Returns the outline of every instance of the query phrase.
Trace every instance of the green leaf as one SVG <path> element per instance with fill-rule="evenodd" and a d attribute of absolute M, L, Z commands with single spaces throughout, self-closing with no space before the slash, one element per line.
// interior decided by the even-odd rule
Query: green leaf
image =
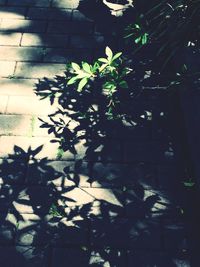
<path fill-rule="evenodd" d="M 76 63 L 72 62 L 71 65 L 74 70 L 78 72 L 79 70 L 80 72 L 80 66 Z"/>
<path fill-rule="evenodd" d="M 112 59 L 113 61 L 120 57 L 122 54 L 122 52 L 118 52 L 120 53 L 115 54 Z"/>
<path fill-rule="evenodd" d="M 107 46 L 105 50 L 105 52 L 109 60 L 111 60 L 113 56 L 113 53 L 111 49 Z"/>
<path fill-rule="evenodd" d="M 107 64 L 103 64 L 99 69 L 99 72 L 102 72 L 107 66 Z"/>
<path fill-rule="evenodd" d="M 134 24 L 134 28 L 137 29 L 141 29 L 141 28 L 138 24 Z"/>
<path fill-rule="evenodd" d="M 142 45 L 145 45 L 147 43 L 148 39 L 148 34 L 146 32 L 142 37 Z"/>
<path fill-rule="evenodd" d="M 111 82 L 107 82 L 102 86 L 106 89 L 115 89 L 116 87 L 115 83 Z"/>
<path fill-rule="evenodd" d="M 86 62 L 82 62 L 82 66 L 83 70 L 89 73 L 91 73 L 91 66 Z"/>
<path fill-rule="evenodd" d="M 77 90 L 79 92 L 81 92 L 83 88 L 87 83 L 88 82 L 88 78 L 86 77 L 84 78 L 79 82 Z"/>
<path fill-rule="evenodd" d="M 188 181 L 183 183 L 186 187 L 190 187 L 190 188 L 194 186 L 195 184 L 195 183 L 191 181 Z"/>
<path fill-rule="evenodd" d="M 67 85 L 71 85 L 75 83 L 78 79 L 78 77 L 76 76 L 74 77 L 72 77 L 67 83 Z"/>
<path fill-rule="evenodd" d="M 107 63 L 109 61 L 105 58 L 99 58 L 98 61 L 100 62 Z"/>
<path fill-rule="evenodd" d="M 128 83 L 124 80 L 119 83 L 119 84 L 121 88 L 128 88 Z"/>
<path fill-rule="evenodd" d="M 85 72 L 81 70 L 81 71 L 77 76 L 76 75 L 77 79 L 81 79 L 87 77 L 89 78 L 90 76 L 90 74 Z"/>
<path fill-rule="evenodd" d="M 135 43 L 138 44 L 141 40 L 142 39 L 140 35 L 139 37 L 135 39 Z"/>

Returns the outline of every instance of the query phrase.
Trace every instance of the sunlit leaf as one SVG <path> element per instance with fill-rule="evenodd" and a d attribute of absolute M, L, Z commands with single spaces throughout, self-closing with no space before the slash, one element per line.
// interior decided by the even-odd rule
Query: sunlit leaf
<path fill-rule="evenodd" d="M 80 66 L 76 63 L 72 62 L 71 65 L 74 70 L 78 72 L 79 70 L 80 72 Z"/>
<path fill-rule="evenodd" d="M 113 53 L 111 49 L 107 46 L 105 50 L 105 52 L 109 60 L 111 60 L 113 56 Z"/>
<path fill-rule="evenodd" d="M 142 37 L 142 45 L 145 45 L 147 43 L 148 39 L 148 34 L 146 32 Z"/>
<path fill-rule="evenodd" d="M 122 52 L 120 52 L 114 55 L 112 60 L 114 61 L 115 60 L 121 56 L 122 54 Z"/>
<path fill-rule="evenodd" d="M 138 44 L 141 40 L 142 37 L 141 36 L 135 39 L 135 43 Z"/>
<path fill-rule="evenodd" d="M 67 85 L 71 85 L 75 83 L 77 80 L 78 79 L 76 75 L 75 77 L 72 77 L 67 83 Z"/>
<path fill-rule="evenodd" d="M 83 70 L 89 73 L 91 72 L 91 68 L 89 64 L 87 62 L 83 62 L 82 64 Z"/>
<path fill-rule="evenodd" d="M 100 62 L 107 63 L 109 61 L 105 58 L 99 58 L 98 61 Z"/>
<path fill-rule="evenodd" d="M 81 92 L 83 88 L 87 83 L 88 82 L 88 78 L 84 77 L 86 78 L 84 78 L 79 82 L 77 90 L 79 92 Z"/>

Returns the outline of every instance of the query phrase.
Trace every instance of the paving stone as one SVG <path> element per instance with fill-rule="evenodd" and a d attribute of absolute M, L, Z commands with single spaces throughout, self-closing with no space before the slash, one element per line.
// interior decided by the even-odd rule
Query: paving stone
<path fill-rule="evenodd" d="M 14 244 L 15 231 L 15 227 L 7 222 L 3 221 L 2 220 L 1 218 L 0 233 L 0 246 L 5 245 Z"/>
<path fill-rule="evenodd" d="M 83 22 L 67 21 L 64 23 L 59 21 L 56 23 L 55 23 L 52 21 L 50 21 L 48 27 L 48 33 L 66 34 L 92 34 L 93 32 L 93 24 L 89 22 Z"/>
<path fill-rule="evenodd" d="M 87 160 L 89 160 L 93 162 L 99 162 L 97 161 L 106 162 L 120 162 L 122 161 L 122 157 L 121 144 L 118 140 L 105 140 L 102 142 L 95 145 L 97 145 L 95 151 L 85 151 L 87 152 L 86 156 Z"/>
<path fill-rule="evenodd" d="M 1 78 L 0 81 L 0 95 L 20 96 L 35 96 L 34 90 L 35 85 L 38 81 L 39 80 L 33 79 L 25 79 L 5 78 Z"/>
<path fill-rule="evenodd" d="M 1 159 L 0 162 L 1 171 L 0 172 L 0 183 L 3 184 L 20 184 L 24 182 L 25 180 L 27 169 L 27 162 L 26 160 L 22 160 L 14 159 L 16 160 L 10 159 Z"/>
<path fill-rule="evenodd" d="M 4 18 L 9 19 L 23 19 L 25 18 L 25 14 L 26 10 L 25 8 L 17 7 L 1 7 L 0 14 L 0 19 Z"/>
<path fill-rule="evenodd" d="M 84 267 L 88 267 L 90 256 L 90 255 L 87 251 L 87 247 L 85 252 L 85 248 L 74 249 L 72 248 L 56 248 L 53 250 L 52 261 L 52 267 L 62 267 L 64 262 L 67 262 L 70 267 L 76 267 L 80 266 Z"/>
<path fill-rule="evenodd" d="M 135 164 L 124 164 L 120 163 L 116 164 L 112 163 L 95 163 L 93 169 L 93 180 L 92 187 L 110 187 L 115 186 L 113 187 L 126 186 L 130 186 L 135 184 L 138 183 L 142 184 L 145 188 L 154 188 L 157 186 L 156 173 L 154 166 L 147 164 L 141 164 L 143 163 Z"/>
<path fill-rule="evenodd" d="M 131 188 L 133 189 L 127 188 L 125 192 L 124 190 L 124 195 L 126 206 L 126 214 L 130 217 L 136 218 L 136 217 L 140 218 L 141 217 L 149 216 L 149 218 L 158 218 L 162 216 L 166 216 L 167 213 L 170 208 L 170 198 L 166 195 L 162 192 L 149 189 L 145 189 L 141 184 L 136 184 Z"/>
<path fill-rule="evenodd" d="M 40 159 L 47 157 L 49 159 L 57 159 L 58 157 L 58 145 L 55 143 L 50 143 L 51 139 L 44 137 L 32 137 L 12 136 L 4 136 L 0 137 L 0 157 L 8 157 L 10 153 L 11 155 L 16 156 L 20 158 L 27 158 L 27 152 L 29 147 L 30 147 L 34 150 L 38 149 L 39 151 L 40 152 L 36 153 L 35 158 Z M 65 152 L 63 156 L 63 159 L 68 160 L 72 160 L 74 159 L 73 155 L 69 152 Z M 44 146 L 40 149 L 38 148 L 43 145 Z M 34 153 L 30 154 L 33 155 Z"/>
<path fill-rule="evenodd" d="M 164 238 L 164 248 L 168 250 L 185 251 L 185 252 L 189 250 L 189 242 L 188 238 L 189 238 L 185 223 L 181 220 L 176 220 L 175 218 L 173 219 L 165 219 L 163 222 L 164 234 L 163 232 Z"/>
<path fill-rule="evenodd" d="M 30 7 L 28 11 L 27 18 L 32 19 L 39 19 L 43 20 L 47 19 L 52 20 L 70 20 L 72 15 L 72 11 L 69 9 L 45 8 L 34 8 Z"/>
<path fill-rule="evenodd" d="M 79 0 L 66 0 L 68 1 L 64 0 L 53 0 L 52 2 L 52 6 L 55 7 L 63 8 L 76 9 L 79 5 Z"/>
<path fill-rule="evenodd" d="M 31 135 L 32 133 L 32 126 L 31 128 L 32 117 L 30 116 L 12 115 L 0 115 L 0 135 L 26 135 L 24 136 Z"/>
<path fill-rule="evenodd" d="M 94 219 L 91 224 L 91 230 L 92 228 L 91 237 L 91 241 L 94 246 L 106 247 L 108 246 L 115 247 L 120 247 L 126 249 L 130 248 L 145 249 L 159 249 L 160 247 L 161 235 L 161 231 L 158 224 L 154 222 L 143 223 L 137 220 L 131 220 L 116 218 L 109 219 L 101 218 L 103 219 L 98 218 L 97 220 Z"/>
<path fill-rule="evenodd" d="M 11 185 L 6 184 L 4 185 L 5 184 L 0 184 L 0 191 L 1 195 L 0 202 L 0 209 L 1 213 L 7 213 L 9 210 L 12 204 L 13 199 L 12 197 L 13 193 L 13 189 L 12 189 Z"/>
<path fill-rule="evenodd" d="M 57 64 L 39 63 L 24 63 L 18 62 L 15 74 L 16 77 L 29 78 L 37 78 L 52 77 L 59 74 L 63 74 L 66 68 L 66 65 L 64 64 Z M 0 70 L 0 75 L 1 73 L 1 68 Z"/>
<path fill-rule="evenodd" d="M 46 246 L 51 244 L 51 240 L 52 236 L 48 231 L 48 222 L 42 221 L 39 217 L 34 215 L 35 214 L 22 214 L 23 219 L 18 221 L 17 233 L 16 234 L 16 244 L 19 245 L 27 246 L 38 245 L 42 245 Z"/>
<path fill-rule="evenodd" d="M 37 184 L 50 185 L 52 184 L 58 187 L 68 187 L 73 186 L 90 187 L 90 175 L 88 169 L 88 164 L 86 163 L 81 163 L 80 167 L 77 167 L 77 163 L 74 167 L 74 162 L 70 162 L 66 161 L 62 160 L 64 161 L 35 161 L 29 162 L 29 164 L 27 176 L 27 183 L 30 184 Z"/>
<path fill-rule="evenodd" d="M 102 248 L 107 247 L 117 248 L 120 247 L 126 249 L 129 247 L 129 232 L 131 225 L 131 223 L 126 219 L 119 219 L 115 218 L 103 217 L 104 218 L 93 219 L 91 223 L 91 241 L 92 245 L 97 246 Z"/>
<path fill-rule="evenodd" d="M 32 115 L 38 115 L 38 113 L 41 115 L 46 115 L 51 113 L 55 111 L 56 109 L 56 104 L 52 106 L 49 102 L 50 101 L 46 100 L 41 101 L 35 96 L 10 96 L 9 99 L 6 113 L 9 114 L 13 114 Z"/>
<path fill-rule="evenodd" d="M 61 63 L 66 64 L 69 59 L 71 59 L 72 56 L 71 55 L 69 52 L 69 50 L 65 49 L 50 48 L 51 49 L 47 48 L 49 49 L 46 49 L 45 54 L 43 60 L 45 62 L 57 63 Z"/>
<path fill-rule="evenodd" d="M 88 18 L 82 13 L 78 10 L 73 10 L 72 20 L 75 21 L 90 21 L 92 20 Z"/>
<path fill-rule="evenodd" d="M 21 1 L 15 0 L 8 0 L 8 5 L 19 6 L 30 6 L 34 7 L 32 6 L 45 7 L 49 7 L 51 2 L 51 0 L 25 0 Z"/>
<path fill-rule="evenodd" d="M 80 206 L 85 205 L 91 203 L 96 199 L 88 193 L 87 192 L 85 189 L 82 189 L 77 187 L 71 190 L 66 190 L 66 192 L 62 192 L 62 195 L 63 199 L 67 198 L 64 201 L 65 205 L 70 206 Z"/>
<path fill-rule="evenodd" d="M 186 254 L 185 256 L 183 252 L 181 256 L 180 253 L 171 253 L 155 251 L 149 252 L 151 251 L 132 251 L 128 254 L 128 258 L 129 262 L 128 267 L 136 266 L 145 267 L 149 265 L 150 266 L 158 266 L 167 267 L 172 266 L 189 267 L 191 266 L 188 260 L 189 259 L 183 259 L 188 256 Z"/>
<path fill-rule="evenodd" d="M 81 245 L 88 245 L 88 224 L 84 217 L 83 219 L 80 214 L 80 216 L 75 216 L 70 219 L 66 218 L 63 218 L 60 222 L 58 227 L 60 228 L 54 233 L 52 233 L 53 238 L 52 242 L 54 243 L 54 247 L 56 244 L 57 246 L 72 245 L 72 246 L 76 245 L 80 246 Z"/>
<path fill-rule="evenodd" d="M 111 205 L 123 207 L 123 195 L 122 197 L 123 192 L 119 189 L 115 189 L 101 188 L 85 188 L 84 191 L 86 192 L 96 200 L 97 200 L 101 201 L 106 202 Z"/>
<path fill-rule="evenodd" d="M 77 35 L 72 35 L 70 38 L 70 47 L 75 48 L 81 49 L 90 48 L 90 49 L 93 48 L 100 47 L 104 45 L 104 38 L 102 36 L 98 35 L 92 35 L 86 36 L 88 35 L 83 36 Z"/>
<path fill-rule="evenodd" d="M 132 162 L 137 161 L 150 163 L 161 162 L 169 162 L 173 160 L 173 155 L 168 157 L 167 151 L 166 150 L 167 148 L 163 146 L 160 142 L 140 142 L 136 143 L 132 142 L 124 142 L 124 158 L 126 162 Z"/>
<path fill-rule="evenodd" d="M 23 47 L 17 47 L 3 46 L 1 47 L 0 48 L 0 60 L 5 61 L 27 61 L 36 62 L 41 61 L 45 52 L 43 48 Z"/>
<path fill-rule="evenodd" d="M 158 182 L 159 188 L 165 190 L 178 190 L 176 189 L 180 186 L 180 182 L 178 178 L 178 174 L 176 166 L 172 165 L 158 165 L 156 169 L 157 170 Z"/>
<path fill-rule="evenodd" d="M 15 262 L 17 262 L 17 264 L 20 264 L 20 267 L 44 267 L 48 266 L 50 254 L 49 249 L 48 247 L 40 246 L 16 246 L 16 249 L 18 257 L 15 257 Z M 15 266 L 18 267 L 19 265 Z"/>
<path fill-rule="evenodd" d="M 0 114 L 5 113 L 8 101 L 8 96 L 4 96 L 0 95 Z"/>
<path fill-rule="evenodd" d="M 7 61 L 0 61 L 0 77 L 6 77 L 13 76 L 16 63 L 15 62 Z"/>
<path fill-rule="evenodd" d="M 104 267 L 111 266 L 115 266 L 113 265 L 120 266 L 128 266 L 127 256 L 126 251 L 109 248 L 105 249 L 94 249 L 91 253 L 89 264 L 92 266 L 92 265 L 106 266 Z"/>
<path fill-rule="evenodd" d="M 29 162 L 27 177 L 27 183 L 30 184 L 35 184 L 50 185 L 52 184 L 56 186 L 61 186 L 65 187 L 74 185 L 74 184 L 71 177 L 74 169 L 74 162 L 62 161 L 36 161 L 34 160 Z M 66 172 L 68 169 L 68 171 L 67 175 L 64 170 L 65 168 Z"/>
<path fill-rule="evenodd" d="M 25 33 L 22 38 L 21 45 L 24 46 L 33 46 L 50 47 L 67 47 L 68 41 L 68 36 L 63 34 L 37 34 Z"/>
<path fill-rule="evenodd" d="M 57 188 L 53 186 L 44 186 L 16 185 L 12 187 L 14 191 L 13 190 L 12 203 L 12 207 L 9 209 L 14 212 L 16 211 L 20 214 L 33 214 L 45 217 L 44 216 L 49 214 L 51 206 L 55 202 L 58 197 L 59 192 Z"/>
<path fill-rule="evenodd" d="M 2 19 L 2 21 L 0 27 L 0 31 L 13 32 L 20 32 L 18 31 L 24 32 L 28 32 L 32 33 L 36 32 L 37 33 L 41 33 L 45 32 L 46 28 L 46 23 L 45 21 L 33 20 L 12 19 Z"/>
<path fill-rule="evenodd" d="M 1 33 L 0 36 L 0 45 L 3 46 L 18 46 L 20 43 L 21 38 L 22 34 L 20 33 L 8 33 L 10 34 L 5 33 Z"/>

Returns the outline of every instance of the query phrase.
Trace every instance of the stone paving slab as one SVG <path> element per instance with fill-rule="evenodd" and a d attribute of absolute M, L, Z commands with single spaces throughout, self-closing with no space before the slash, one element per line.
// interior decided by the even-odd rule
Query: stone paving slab
<path fill-rule="evenodd" d="M 39 48 L 17 47 L 7 47 L 3 46 L 5 47 L 0 47 L 0 60 L 3 61 L 17 61 L 21 60 L 26 61 L 37 62 L 42 60 L 44 53 L 45 52 L 43 48 Z"/>
<path fill-rule="evenodd" d="M 69 36 L 68 35 L 56 34 L 38 34 L 24 33 L 22 37 L 21 46 L 25 46 L 48 47 L 67 47 Z"/>
<path fill-rule="evenodd" d="M 51 3 L 51 0 L 25 0 L 21 1 L 15 0 L 8 0 L 7 3 L 8 5 L 15 6 L 29 6 L 34 7 L 32 6 L 43 7 L 49 7 Z"/>
<path fill-rule="evenodd" d="M 44 20 L 48 19 L 49 20 L 64 20 L 66 21 L 71 19 L 72 15 L 72 10 L 67 8 L 57 9 L 58 8 L 54 8 L 50 7 L 52 8 L 29 8 L 26 17 L 27 18 L 31 19 Z"/>
<path fill-rule="evenodd" d="M 1 78 L 0 81 L 0 95 L 3 96 L 34 96 L 35 98 L 35 94 L 33 89 L 35 88 L 35 84 L 39 81 L 36 79 L 17 79 L 13 77 L 11 78 Z M 0 102 L 1 104 L 2 102 L 2 101 Z"/>
<path fill-rule="evenodd" d="M 19 46 L 20 44 L 21 39 L 22 35 L 22 33 L 12 33 L 10 34 L 0 33 L 0 44 L 2 47 L 3 50 L 3 46 Z"/>
<path fill-rule="evenodd" d="M 9 98 L 7 105 L 6 114 L 12 114 L 31 115 L 38 115 L 42 116 L 47 115 L 53 113 L 57 109 L 58 105 L 59 104 L 50 105 L 49 100 L 42 100 L 44 101 L 39 100 L 36 96 L 17 96 L 19 95 L 14 96 L 10 95 Z M 30 104 L 31 102 L 31 106 Z"/>
<path fill-rule="evenodd" d="M 0 61 L 0 77 L 12 77 L 14 74 L 16 63 L 17 62 L 7 61 Z"/>
<path fill-rule="evenodd" d="M 15 76 L 15 77 L 22 78 L 32 78 L 41 79 L 45 77 L 54 77 L 54 76 L 59 74 L 63 74 L 63 70 L 64 72 L 66 68 L 66 65 L 65 64 L 61 64 L 55 63 L 56 64 L 40 63 L 26 63 L 18 62 L 16 67 Z M 10 68 L 11 69 L 6 72 L 2 74 L 5 74 L 1 76 L 9 76 L 11 72 L 13 75 L 13 72 L 14 64 L 9 62 L 8 64 Z M 0 75 L 1 73 L 1 68 L 0 70 Z M 3 64 L 7 65 L 6 64 L 7 62 Z"/>
<path fill-rule="evenodd" d="M 1 95 L 0 98 L 0 113 L 5 113 L 7 106 L 8 100 L 8 96 Z"/>
<path fill-rule="evenodd" d="M 21 19 L 25 18 L 26 10 L 26 8 L 22 7 L 1 7 L 0 14 L 0 19 Z"/>
<path fill-rule="evenodd" d="M 16 19 L 2 19 L 1 22 L 0 27 L 0 31 L 5 32 L 21 32 L 40 33 L 44 33 L 46 29 L 47 25 L 48 24 L 44 21 L 34 20 Z"/>

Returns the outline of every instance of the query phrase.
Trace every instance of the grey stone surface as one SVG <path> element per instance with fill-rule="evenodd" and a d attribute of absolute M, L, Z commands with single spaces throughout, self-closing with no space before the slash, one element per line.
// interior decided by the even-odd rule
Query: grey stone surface
<path fill-rule="evenodd" d="M 76 9 L 79 5 L 79 0 L 53 0 L 52 2 L 52 6 L 55 7 L 63 8 Z"/>
<path fill-rule="evenodd" d="M 11 78 L 1 78 L 0 83 L 0 95 L 3 96 L 10 96 L 8 95 L 14 96 L 18 95 L 19 96 L 35 96 L 33 89 L 38 81 L 37 79 L 15 79 L 13 76 L 11 80 Z"/>
<path fill-rule="evenodd" d="M 37 33 L 41 33 L 45 32 L 47 24 L 45 21 L 34 20 L 30 20 L 16 19 L 18 20 L 12 19 L 2 19 L 0 27 L 0 31 L 8 32 L 24 32 Z"/>
<path fill-rule="evenodd" d="M 49 7 L 51 2 L 51 0 L 25 0 L 21 1 L 15 0 L 8 0 L 7 3 L 8 1 L 8 5 L 19 6 L 32 6 L 45 7 Z"/>
<path fill-rule="evenodd" d="M 15 69 L 16 63 L 11 61 L 0 61 L 0 77 L 9 77 L 14 75 L 14 71 Z"/>
<path fill-rule="evenodd" d="M 68 35 L 50 34 L 35 34 L 25 33 L 22 38 L 21 45 L 24 46 L 49 47 L 67 47 L 69 37 L 68 36 Z"/>
<path fill-rule="evenodd" d="M 53 77 L 57 74 L 62 74 L 66 67 L 65 64 L 61 64 L 55 63 L 56 64 L 40 63 L 26 63 L 19 62 L 17 65 L 16 69 L 15 74 L 16 77 L 25 78 L 35 78 L 37 79 L 47 77 Z M 11 74 L 9 73 L 13 74 L 12 70 L 12 66 L 14 65 L 10 65 L 10 70 L 9 70 L 1 75 L 4 76 Z M 0 70 L 0 76 L 1 74 L 1 68 Z M 4 63 L 5 64 L 8 62 Z"/>
<path fill-rule="evenodd" d="M 52 20 L 70 20 L 72 15 L 72 10 L 68 9 L 60 9 L 54 8 L 50 7 L 52 8 L 29 8 L 27 15 L 27 18 L 32 19 L 46 20 L 44 19 Z"/>
<path fill-rule="evenodd" d="M 8 19 L 21 19 L 25 18 L 26 9 L 22 7 L 1 7 L 0 13 L 0 17 L 1 19 L 5 18 Z"/>
<path fill-rule="evenodd" d="M 64 27 L 63 26 L 63 22 L 59 21 L 55 24 L 54 22 L 50 21 L 48 25 L 48 33 L 68 34 L 92 34 L 94 30 L 93 27 L 94 27 L 93 23 L 89 22 L 82 22 L 76 21 L 74 22 L 70 21 L 66 21 Z"/>
<path fill-rule="evenodd" d="M 3 46 L 5 47 L 0 47 L 0 60 L 5 61 L 27 61 L 36 62 L 41 61 L 44 54 L 45 53 L 44 48 L 37 48 L 19 47 L 15 47 Z"/>
<path fill-rule="evenodd" d="M 2 114 L 6 112 L 6 110 L 8 102 L 8 96 L 1 95 L 0 98 L 0 113 Z"/>
<path fill-rule="evenodd" d="M 21 39 L 22 34 L 20 33 L 13 33 L 8 35 L 6 34 L 0 33 L 0 45 L 3 46 L 8 46 L 6 45 L 13 46 L 19 46 Z"/>

